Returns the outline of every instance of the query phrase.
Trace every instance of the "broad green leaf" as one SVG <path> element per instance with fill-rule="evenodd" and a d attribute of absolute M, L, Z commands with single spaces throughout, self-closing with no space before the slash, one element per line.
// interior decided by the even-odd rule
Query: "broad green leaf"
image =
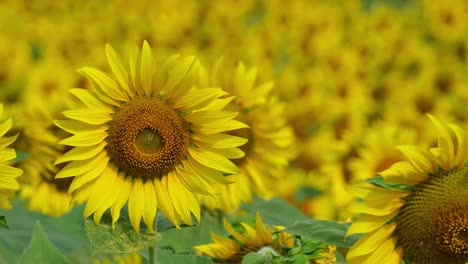
<path fill-rule="evenodd" d="M 182 255 L 184 254 L 174 254 L 171 250 L 165 249 L 157 249 L 157 254 L 156 252 L 157 259 L 157 263 L 174 263 L 195 264 L 213 264 L 213 262 L 207 257 L 190 254 Z"/>
<path fill-rule="evenodd" d="M 293 198 L 297 201 L 302 201 L 313 198 L 314 197 L 320 196 L 322 193 L 323 192 L 315 188 L 308 186 L 304 186 L 300 188 L 299 189 L 295 194 L 295 198 Z"/>
<path fill-rule="evenodd" d="M 4 215 L 8 220 L 9 229 L 2 229 L 0 233 L 0 263 L 17 263 L 22 253 L 30 242 L 34 227 L 37 221 L 40 221 L 41 225 L 49 240 L 62 252 L 66 255 L 83 247 L 91 247 L 85 233 L 83 216 L 82 218 L 84 206 L 76 206 L 68 213 L 60 217 L 53 217 L 30 211 L 25 209 L 25 202 L 15 198 L 12 202 L 12 210 L 6 210 L 0 209 L 0 215 Z"/>
<path fill-rule="evenodd" d="M 279 198 L 274 198 L 270 200 L 265 200 L 258 198 L 254 198 L 252 203 L 243 205 L 242 209 L 246 210 L 253 218 L 258 210 L 265 224 L 276 225 L 290 226 L 298 221 L 310 219 L 309 217 L 305 215 L 296 208 L 287 202 Z"/>
<path fill-rule="evenodd" d="M 29 246 L 25 250 L 21 256 L 19 263 L 22 264 L 28 264 L 32 263 L 39 264 L 45 264 L 54 263 L 58 264 L 69 263 L 59 250 L 49 241 L 41 226 L 38 221 L 36 224 Z"/>
<path fill-rule="evenodd" d="M 228 232 L 224 228 L 222 224 L 222 216 L 218 215 L 218 216 L 213 215 L 206 211 L 203 211 L 201 217 L 200 224 L 190 227 L 183 227 L 180 229 L 171 228 L 161 231 L 163 238 L 158 243 L 159 248 L 171 248 L 174 252 L 179 254 L 184 253 L 189 253 L 193 252 L 192 248 L 195 246 L 204 244 L 211 243 L 210 231 L 222 236 L 227 236 Z M 158 232 L 161 227 L 158 219 L 157 227 Z"/>
<path fill-rule="evenodd" d="M 242 264 L 261 264 L 268 263 L 267 260 L 267 256 L 264 255 L 256 252 L 252 252 L 245 255 L 242 261 Z"/>
<path fill-rule="evenodd" d="M 86 234 L 91 244 L 93 253 L 125 253 L 137 251 L 152 246 L 162 238 L 160 233 L 151 234 L 145 230 L 141 230 L 139 235 L 136 232 L 128 221 L 122 217 L 116 222 L 114 231 L 112 228 L 112 220 L 110 215 L 107 211 L 103 216 L 99 225 L 96 225 L 92 219 L 85 219 L 85 226 Z"/>
<path fill-rule="evenodd" d="M 345 239 L 345 235 L 348 228 L 349 228 L 349 224 L 340 223 L 332 221 L 319 220 L 315 220 L 309 219 L 310 220 L 300 221 L 286 229 L 282 231 L 302 236 L 309 239 L 323 242 L 329 244 L 335 245 L 341 247 L 348 247 L 352 246 L 357 239 L 358 239 L 359 235 L 354 235 L 350 236 Z"/>
<path fill-rule="evenodd" d="M 335 251 L 334 254 L 335 252 L 336 260 L 336 264 L 346 264 L 346 261 L 344 257 L 339 251 Z"/>
<path fill-rule="evenodd" d="M 9 228 L 5 217 L 6 216 L 2 215 L 0 217 L 0 229 L 4 228 L 7 229 Z"/>

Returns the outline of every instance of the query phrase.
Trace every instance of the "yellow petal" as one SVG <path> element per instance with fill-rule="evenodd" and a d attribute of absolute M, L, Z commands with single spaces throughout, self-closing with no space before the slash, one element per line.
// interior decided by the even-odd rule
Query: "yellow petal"
<path fill-rule="evenodd" d="M 178 228 L 180 228 L 180 219 L 179 215 L 175 212 L 170 195 L 169 196 L 170 191 L 168 188 L 167 177 L 176 177 L 170 173 L 166 176 L 163 176 L 160 180 L 156 179 L 153 180 L 155 187 L 156 197 L 157 195 L 158 206 L 163 214 Z"/>
<path fill-rule="evenodd" d="M 196 134 L 192 135 L 192 140 L 194 140 L 194 142 L 200 142 L 204 143 L 213 148 L 228 148 L 237 147 L 242 145 L 249 141 L 245 138 L 219 133 L 217 134 L 208 135 L 200 134 Z"/>
<path fill-rule="evenodd" d="M 120 89 L 114 80 L 105 73 L 97 69 L 86 67 L 79 69 L 79 72 L 86 76 L 89 80 L 95 82 L 102 91 L 108 97 L 112 99 L 117 102 L 125 101 L 129 100 L 127 94 Z M 119 105 L 118 103 L 113 105 Z"/>
<path fill-rule="evenodd" d="M 100 125 L 112 120 L 112 118 L 108 112 L 104 110 L 100 109 L 89 109 L 85 108 L 83 109 L 72 110 L 64 111 L 63 114 L 68 118 L 84 122 L 84 123 L 94 125 Z"/>
<path fill-rule="evenodd" d="M 107 43 L 105 49 L 108 62 L 121 87 L 124 89 L 127 94 L 131 95 L 131 91 L 128 85 L 128 78 L 129 74 L 122 62 L 122 60 L 118 53 L 108 44 Z"/>
<path fill-rule="evenodd" d="M 238 115 L 239 114 L 235 112 L 223 111 L 197 111 L 199 112 L 194 112 L 186 116 L 185 119 L 190 122 L 194 124 L 202 125 L 203 124 L 217 122 L 224 122 L 232 119 Z"/>
<path fill-rule="evenodd" d="M 147 41 L 145 40 L 143 44 L 141 58 L 141 62 L 140 75 L 141 85 L 147 96 L 152 94 L 153 85 L 152 81 L 154 72 L 154 64 L 151 49 Z"/>
<path fill-rule="evenodd" d="M 112 107 L 108 105 L 101 101 L 90 92 L 89 90 L 85 89 L 77 88 L 73 88 L 68 91 L 72 94 L 85 104 L 87 107 L 92 108 L 104 110 L 108 113 L 112 113 L 113 111 Z"/>
<path fill-rule="evenodd" d="M 68 193 L 70 194 L 87 183 L 93 180 L 102 174 L 105 169 L 108 165 L 110 158 L 107 156 L 101 161 L 97 164 L 95 168 L 81 175 L 76 176 L 69 187 Z"/>
<path fill-rule="evenodd" d="M 143 218 L 146 224 L 151 232 L 155 232 L 154 227 L 157 210 L 158 206 L 157 203 L 156 192 L 154 188 L 154 183 L 150 182 L 152 181 L 148 181 L 143 185 L 144 191 L 144 195 L 145 207 L 142 213 L 143 213 Z"/>
<path fill-rule="evenodd" d="M 188 93 L 192 87 L 198 72 L 198 63 L 193 56 L 191 56 L 184 58 L 180 59 L 169 71 L 168 79 L 165 85 L 164 90 L 166 93 L 167 98 L 174 102 L 179 100 L 179 98 Z"/>
<path fill-rule="evenodd" d="M 173 206 L 175 210 L 180 216 L 182 220 L 188 225 L 192 225 L 191 208 L 195 206 L 199 206 L 199 204 L 194 204 L 193 201 L 194 197 L 193 193 L 187 191 L 187 190 L 184 186 L 179 179 L 176 173 L 175 175 L 171 175 L 171 177 L 167 177 L 168 185 L 168 189 L 172 191 L 168 192 L 172 199 Z"/>
<path fill-rule="evenodd" d="M 5 148 L 0 151 L 0 161 L 7 161 L 15 159 L 17 155 L 16 156 L 16 151 L 12 148 Z"/>
<path fill-rule="evenodd" d="M 186 162 L 182 163 L 187 167 L 188 171 L 189 169 L 194 172 L 198 175 L 204 178 L 211 183 L 213 181 L 223 184 L 229 184 L 233 182 L 228 179 L 228 177 L 223 176 L 221 172 L 218 170 L 211 168 L 205 166 L 193 159 L 189 158 Z"/>
<path fill-rule="evenodd" d="M 347 259 L 352 259 L 358 256 L 366 255 L 374 251 L 382 245 L 384 241 L 388 240 L 393 234 L 397 224 L 388 224 L 390 225 L 385 225 L 378 229 L 374 231 L 367 234 L 360 238 L 356 242 L 350 249 L 347 255 Z M 390 249 L 393 250 L 393 248 Z"/>
<path fill-rule="evenodd" d="M 82 174 L 86 173 L 96 168 L 100 162 L 102 162 L 106 159 L 107 155 L 107 152 L 103 152 L 99 153 L 98 156 L 92 158 L 87 160 L 73 161 L 66 165 L 55 177 L 56 179 L 76 176 Z"/>
<path fill-rule="evenodd" d="M 132 184 L 130 179 L 125 179 L 125 176 L 123 172 L 119 173 L 117 178 L 115 191 L 119 194 L 115 202 L 111 207 L 112 222 L 112 226 L 113 230 L 115 228 L 115 224 L 119 218 L 120 216 L 120 212 L 123 207 L 126 203 L 129 197 Z"/>
<path fill-rule="evenodd" d="M 92 146 L 99 147 L 95 145 L 97 145 L 104 142 L 105 139 L 108 135 L 107 131 L 100 130 L 102 131 L 96 130 L 98 131 L 84 132 L 80 133 L 70 137 L 64 139 L 59 142 L 60 144 L 65 145 L 79 147 L 87 147 Z"/>
<path fill-rule="evenodd" d="M 438 169 L 437 163 L 433 157 L 430 153 L 415 146 L 409 145 L 395 147 L 403 153 L 415 168 L 419 171 L 423 173 L 435 173 Z"/>
<path fill-rule="evenodd" d="M 357 219 L 353 221 L 351 225 L 348 229 L 346 235 L 347 236 L 349 236 L 353 234 L 364 233 L 368 233 L 373 231 L 382 226 L 389 221 L 398 214 L 398 211 L 395 211 L 394 213 L 382 216 L 366 215 L 361 216 Z"/>
<path fill-rule="evenodd" d="M 427 173 L 422 173 L 415 168 L 409 161 L 402 161 L 394 164 L 388 169 L 380 173 L 379 173 L 385 180 L 385 181 L 398 183 L 405 184 L 416 184 L 428 178 Z"/>
<path fill-rule="evenodd" d="M 428 116 L 429 117 L 436 128 L 437 132 L 438 142 L 438 147 L 447 150 L 448 158 L 448 164 L 443 164 L 442 168 L 443 167 L 446 171 L 452 167 L 454 159 L 454 145 L 451 137 L 450 134 L 445 125 L 444 125 L 431 115 L 429 113 Z"/>
<path fill-rule="evenodd" d="M 191 129 L 197 133 L 212 135 L 210 134 L 212 134 L 229 131 L 244 128 L 249 128 L 249 126 L 237 120 L 223 120 L 225 121 L 214 122 L 202 124 L 193 124 Z"/>
<path fill-rule="evenodd" d="M 197 149 L 190 147 L 188 150 L 191 157 L 198 162 L 206 166 L 223 172 L 232 174 L 236 174 L 240 172 L 236 165 L 226 158 L 218 154 L 209 151 L 205 151 Z"/>
<path fill-rule="evenodd" d="M 257 212 L 256 215 L 256 225 L 257 239 L 258 239 L 264 244 L 271 244 L 272 242 L 272 237 L 271 233 L 267 230 L 264 224 L 259 212 Z"/>
<path fill-rule="evenodd" d="M 142 212 L 145 206 L 145 202 L 144 198 L 145 198 L 142 179 L 138 177 L 134 181 L 130 194 L 128 204 L 128 208 L 130 221 L 136 232 L 139 233 L 140 231 L 140 225 L 142 216 Z"/>
<path fill-rule="evenodd" d="M 356 203 L 349 206 L 348 210 L 352 212 L 358 213 L 362 213 L 379 216 L 383 216 L 387 215 L 392 214 L 400 208 L 404 203 L 404 201 L 397 199 L 392 199 L 387 201 L 385 200 L 372 200 Z"/>
<path fill-rule="evenodd" d="M 139 50 L 135 45 L 130 52 L 129 63 L 130 78 L 132 82 L 133 87 L 136 93 L 137 92 L 141 90 L 136 88 L 139 87 L 139 77 L 137 73 L 139 72 L 140 64 L 139 62 L 140 58 Z"/>
<path fill-rule="evenodd" d="M 106 129 L 106 126 L 99 126 L 87 124 L 79 121 L 71 120 L 53 120 L 53 123 L 58 127 L 72 134 L 77 134 L 82 132 L 97 131 L 101 131 Z"/>
<path fill-rule="evenodd" d="M 455 135 L 456 139 L 456 153 L 457 167 L 460 168 L 464 167 L 465 161 L 466 161 L 465 154 L 465 149 L 464 138 L 465 140 L 464 132 L 459 126 L 453 125 L 449 125 L 450 129 L 452 130 Z"/>
<path fill-rule="evenodd" d="M 3 137 L 6 133 L 7 132 L 8 132 L 12 125 L 12 118 L 8 118 L 8 119 L 4 121 L 4 122 L 0 124 L 0 137 Z"/>
<path fill-rule="evenodd" d="M 116 194 L 113 188 L 111 188 L 114 183 L 116 179 L 115 175 L 110 168 L 107 168 L 96 180 L 93 184 L 92 189 L 83 214 L 84 218 L 88 217 L 93 213 L 100 207 L 105 205 L 107 200 L 109 196 Z M 96 218 L 95 221 L 98 225 L 100 219 Z"/>
<path fill-rule="evenodd" d="M 174 102 L 173 106 L 178 109 L 182 111 L 194 109 L 207 106 L 214 98 L 217 98 L 225 92 L 220 88 L 205 88 L 203 89 L 193 89 L 176 101 Z"/>
<path fill-rule="evenodd" d="M 187 168 L 187 165 L 184 165 L 184 168 L 182 168 L 176 167 L 174 171 L 186 188 L 191 191 L 196 193 L 208 195 L 212 195 L 214 191 L 211 182 L 208 181 L 197 173 L 189 168 Z"/>
<path fill-rule="evenodd" d="M 65 162 L 66 162 L 74 160 L 83 160 L 88 159 L 93 157 L 103 150 L 107 143 L 104 141 L 97 146 L 77 147 L 76 147 L 72 149 L 57 159 L 54 164 L 55 165 Z"/>

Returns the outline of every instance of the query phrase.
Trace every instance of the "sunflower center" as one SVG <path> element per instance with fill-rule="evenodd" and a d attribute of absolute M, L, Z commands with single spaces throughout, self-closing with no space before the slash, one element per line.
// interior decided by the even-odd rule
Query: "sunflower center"
<path fill-rule="evenodd" d="M 108 142 L 107 149 L 113 163 L 121 170 L 131 176 L 148 178 L 161 177 L 171 171 L 186 156 L 190 138 L 190 134 L 187 123 L 179 113 L 166 102 L 158 97 L 137 97 L 132 100 L 118 109 L 114 114 L 113 119 L 109 126 L 107 142 Z"/>
<path fill-rule="evenodd" d="M 137 133 L 135 141 L 136 147 L 141 151 L 148 153 L 155 153 L 160 150 L 163 146 L 164 144 L 162 136 L 160 135 L 158 131 L 151 128 L 144 128 L 138 132 Z"/>
<path fill-rule="evenodd" d="M 397 234 L 404 249 L 406 254 L 412 259 L 414 263 L 466 263 L 468 260 L 468 201 L 466 197 L 468 194 L 468 168 L 463 168 L 458 170 L 454 170 L 447 172 L 442 171 L 434 175 L 430 175 L 429 179 L 419 184 L 415 185 L 413 191 L 406 199 L 405 205 L 403 206 L 397 219 Z"/>

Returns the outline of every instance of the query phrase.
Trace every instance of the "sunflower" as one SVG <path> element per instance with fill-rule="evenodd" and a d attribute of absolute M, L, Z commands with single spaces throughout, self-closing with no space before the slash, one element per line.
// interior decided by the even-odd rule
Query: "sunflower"
<path fill-rule="evenodd" d="M 273 251 L 280 254 L 285 254 L 283 247 L 292 247 L 294 243 L 294 236 L 285 232 L 282 232 L 272 235 L 272 233 L 280 230 L 283 228 L 267 228 L 264 223 L 258 212 L 257 211 L 256 218 L 255 228 L 246 223 L 241 222 L 242 227 L 244 228 L 245 232 L 239 232 L 235 231 L 232 225 L 225 219 L 223 219 L 223 224 L 225 228 L 232 235 L 228 238 L 222 237 L 212 233 L 211 234 L 214 243 L 197 246 L 193 248 L 199 253 L 208 255 L 213 259 L 215 263 L 241 263 L 244 256 L 251 252 L 256 252 L 262 248 L 267 247 Z"/>
<path fill-rule="evenodd" d="M 228 106 L 231 110 L 240 112 L 239 119 L 250 127 L 230 132 L 233 135 L 248 139 L 248 141 L 242 148 L 246 155 L 242 157 L 238 153 L 232 152 L 231 157 L 236 158 L 235 162 L 241 170 L 234 183 L 229 185 L 219 186 L 217 196 L 207 197 L 206 204 L 211 209 L 220 209 L 227 212 L 237 209 L 241 202 L 250 202 L 253 194 L 257 194 L 263 197 L 270 197 L 275 184 L 282 180 L 282 171 L 288 164 L 293 155 L 292 146 L 294 139 L 292 128 L 287 124 L 284 115 L 285 105 L 270 92 L 273 87 L 273 82 L 257 83 L 257 68 L 247 68 L 242 62 L 230 71 L 228 66 L 226 70 L 222 60 L 218 60 L 212 70 L 212 74 L 202 74 L 202 79 L 209 85 L 225 87 L 227 92 L 235 96 L 233 103 Z M 210 81 L 208 77 L 213 77 Z"/>
<path fill-rule="evenodd" d="M 15 191 L 19 189 L 19 185 L 16 179 L 19 176 L 24 172 L 22 170 L 8 165 L 11 161 L 16 158 L 16 153 L 14 149 L 7 146 L 13 143 L 16 139 L 18 135 L 6 137 L 5 134 L 8 132 L 12 125 L 12 120 L 13 119 L 9 118 L 0 124 L 0 162 L 1 160 L 0 169 L 0 207 L 6 208 L 8 209 L 12 207 L 9 201 L 9 197 L 12 196 Z M 4 115 L 3 114 L 3 104 L 0 104 L 0 116 Z"/>
<path fill-rule="evenodd" d="M 354 194 L 364 200 L 350 207 L 351 211 L 364 214 L 350 226 L 347 235 L 365 233 L 350 249 L 347 255 L 347 263 L 400 263 L 402 259 L 416 263 L 466 263 L 468 259 L 468 240 L 467 236 L 468 222 L 466 191 L 468 170 L 465 164 L 464 132 L 457 126 L 443 124 L 430 115 L 429 116 L 437 131 L 438 136 L 437 147 L 427 150 L 411 145 L 405 145 L 397 147 L 407 159 L 394 163 L 391 167 L 380 173 L 386 184 L 362 184 L 350 189 Z"/>
<path fill-rule="evenodd" d="M 94 222 L 99 223 L 104 212 L 110 208 L 114 225 L 120 215 L 120 211 L 127 201 L 130 221 L 135 230 L 139 233 L 141 217 L 152 232 L 157 208 L 179 228 L 181 222 L 192 225 L 192 213 L 200 221 L 200 206 L 196 194 L 213 195 L 213 182 L 229 183 L 223 174 L 237 174 L 240 169 L 226 157 L 233 152 L 244 154 L 236 147 L 245 143 L 245 139 L 221 133 L 247 126 L 233 119 L 238 113 L 222 110 L 233 98 L 217 99 L 227 93 L 218 88 L 197 87 L 196 79 L 199 75 L 199 62 L 193 57 L 182 57 L 175 55 L 158 64 L 153 60 L 150 45 L 145 40 L 141 53 L 135 48 L 131 54 L 127 68 L 111 45 L 106 45 L 106 55 L 115 78 L 99 70 L 92 68 L 83 68 L 79 70 L 93 85 L 92 89 L 73 89 L 69 91 L 84 103 L 85 107 L 63 112 L 70 120 L 57 120 L 54 124 L 74 135 L 59 142 L 74 148 L 56 160 L 56 164 L 70 162 L 56 175 L 56 179 L 74 177 L 69 190 L 72 195 L 72 203 L 87 202 L 84 212 L 85 219 L 94 213 Z"/>
<path fill-rule="evenodd" d="M 223 221 L 224 227 L 231 235 L 227 238 L 219 236 L 213 233 L 211 235 L 214 243 L 194 247 L 197 253 L 201 254 L 205 254 L 211 257 L 214 263 L 243 263 L 244 256 L 250 253 L 258 253 L 264 256 L 267 260 L 270 259 L 269 263 L 283 263 L 288 260 L 288 263 L 304 263 L 296 259 L 296 254 L 304 254 L 302 260 L 308 263 L 324 264 L 329 263 L 336 263 L 335 246 L 312 240 L 304 239 L 286 232 L 279 232 L 286 228 L 282 226 L 266 227 L 257 211 L 256 217 L 255 228 L 245 222 L 241 222 L 242 229 L 238 231 L 225 219 Z"/>
<path fill-rule="evenodd" d="M 27 158 L 19 160 L 17 166 L 25 171 L 23 175 L 19 180 L 21 184 L 20 197 L 27 201 L 27 209 L 49 215 L 54 216 L 62 215 L 70 210 L 70 197 L 68 191 L 72 178 L 60 179 L 53 179 L 60 169 L 53 165 L 56 159 L 70 149 L 58 143 L 60 140 L 70 136 L 70 134 L 54 126 L 52 120 L 60 116 L 64 109 L 77 104 L 76 99 L 63 87 L 68 87 L 73 83 L 73 79 L 63 63 L 57 70 L 58 61 L 53 60 L 49 61 L 41 61 L 41 66 L 32 71 L 26 87 L 18 103 L 15 116 L 18 120 L 12 129 L 21 132 L 14 145 L 17 150 L 27 154 Z"/>

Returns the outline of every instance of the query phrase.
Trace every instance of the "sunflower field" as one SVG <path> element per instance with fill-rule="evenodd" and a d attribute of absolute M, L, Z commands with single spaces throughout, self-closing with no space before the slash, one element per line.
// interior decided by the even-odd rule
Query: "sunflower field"
<path fill-rule="evenodd" d="M 0 4 L 0 264 L 175 263 L 310 264 L 468 264 L 468 133 L 468 19 L 468 0 L 253 0 L 195 1 L 169 0 L 24 1 L 4 0 Z"/>

